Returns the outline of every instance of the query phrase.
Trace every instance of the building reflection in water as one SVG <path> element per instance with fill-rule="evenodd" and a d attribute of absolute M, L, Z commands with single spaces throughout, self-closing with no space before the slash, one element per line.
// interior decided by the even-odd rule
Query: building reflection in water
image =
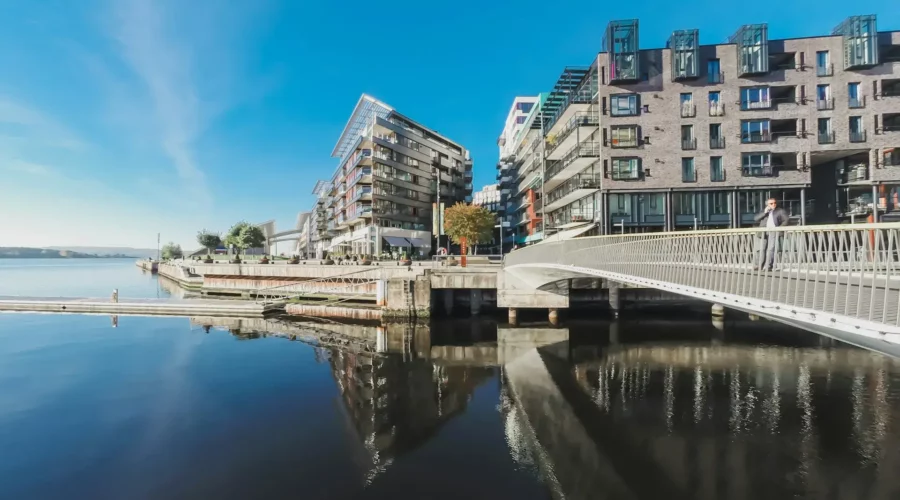
<path fill-rule="evenodd" d="M 672 496 L 687 498 L 900 498 L 900 456 L 900 364 L 888 357 L 848 347 L 812 348 L 658 342 L 607 346 L 595 359 L 582 359 L 571 368 L 576 383 L 593 408 L 588 414 L 595 424 L 607 426 L 625 438 L 630 452 L 640 457 L 629 464 L 616 441 L 596 443 L 616 463 L 617 471 L 650 464 L 672 490 Z"/>
<path fill-rule="evenodd" d="M 348 324 L 331 321 L 287 321 L 267 319 L 239 319 L 196 317 L 191 322 L 206 329 L 210 326 L 227 330 L 238 339 L 245 340 L 276 336 L 313 345 L 316 361 L 328 364 L 339 391 L 340 406 L 355 447 L 353 457 L 363 474 L 363 481 L 368 484 L 389 467 L 395 459 L 423 445 L 438 432 L 442 425 L 465 411 L 475 389 L 486 381 L 496 378 L 498 371 L 497 365 L 471 366 L 465 363 L 436 363 L 431 360 L 431 327 L 421 324 L 396 324 L 374 325 Z"/>

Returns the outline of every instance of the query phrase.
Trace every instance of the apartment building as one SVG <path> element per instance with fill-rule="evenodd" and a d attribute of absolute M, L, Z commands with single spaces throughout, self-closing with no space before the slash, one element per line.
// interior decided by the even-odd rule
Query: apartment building
<path fill-rule="evenodd" d="M 611 22 L 606 30 L 604 51 L 598 55 L 601 135 L 601 193 L 598 200 L 605 232 L 648 231 L 749 226 L 768 198 L 775 196 L 798 224 L 889 218 L 900 210 L 900 32 L 877 32 L 875 16 L 853 16 L 842 23 L 829 35 L 796 39 L 770 40 L 766 24 L 741 26 L 726 44 L 701 45 L 698 29 L 673 31 L 665 49 L 640 49 L 637 20 Z"/>
<path fill-rule="evenodd" d="M 540 106 L 541 96 L 518 96 L 514 100 L 506 119 L 504 127 L 498 139 L 499 159 L 497 166 L 497 174 L 498 188 L 501 196 L 497 212 L 505 226 L 502 231 L 504 244 L 507 248 L 511 248 L 515 243 L 517 226 L 516 209 L 520 206 L 515 192 L 517 184 L 518 164 L 515 160 L 516 152 L 521 143 L 524 132 L 528 130 L 535 111 Z"/>
<path fill-rule="evenodd" d="M 569 237 L 591 231 L 606 233 L 749 226 L 769 197 L 777 197 L 796 223 L 835 223 L 900 217 L 900 32 L 877 32 L 875 16 L 853 16 L 838 25 L 829 35 L 770 41 L 766 24 L 741 26 L 725 44 L 702 45 L 696 28 L 671 32 L 666 48 L 640 49 L 638 20 L 611 21 L 605 30 L 602 50 L 590 67 L 567 67 L 535 109 L 521 138 L 501 152 L 501 173 L 507 168 L 515 182 L 507 209 L 526 236 L 516 242 L 528 244 L 564 230 Z"/>
<path fill-rule="evenodd" d="M 459 144 L 401 114 L 383 102 L 364 94 L 355 107 L 332 153 L 340 161 L 332 179 L 317 186 L 318 204 L 323 210 L 324 227 L 319 232 L 322 249 L 332 254 L 377 255 L 396 247 L 425 255 L 433 248 L 432 234 L 441 232 L 433 220 L 434 208 L 438 203 L 448 206 L 457 202 L 470 202 L 472 190 L 472 160 L 468 151 Z"/>

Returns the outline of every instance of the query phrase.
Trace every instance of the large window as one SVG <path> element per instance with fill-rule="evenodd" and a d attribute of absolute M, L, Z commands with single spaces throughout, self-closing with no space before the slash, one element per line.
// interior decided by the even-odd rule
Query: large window
<path fill-rule="evenodd" d="M 708 194 L 709 208 L 710 215 L 726 215 L 730 213 L 730 197 L 728 192 L 714 192 Z"/>
<path fill-rule="evenodd" d="M 760 176 L 773 176 L 773 171 L 771 165 L 771 157 L 770 153 L 744 153 L 742 156 L 742 175 L 756 177 Z"/>
<path fill-rule="evenodd" d="M 771 107 L 771 101 L 768 87 L 743 87 L 741 90 L 741 110 L 766 109 Z"/>
<path fill-rule="evenodd" d="M 710 158 L 710 180 L 714 182 L 721 182 L 725 180 L 725 174 L 723 164 L 723 158 L 720 156 L 714 156 Z"/>
<path fill-rule="evenodd" d="M 614 148 L 619 148 L 638 147 L 638 126 L 634 125 L 632 126 L 611 127 L 611 139 L 610 146 Z"/>
<path fill-rule="evenodd" d="M 830 76 L 832 73 L 832 69 L 829 55 L 829 51 L 816 51 L 816 68 L 817 76 Z"/>
<path fill-rule="evenodd" d="M 682 158 L 682 182 L 696 182 L 696 173 L 694 167 L 694 158 Z"/>
<path fill-rule="evenodd" d="M 612 95 L 610 98 L 611 106 L 610 111 L 612 116 L 637 116 L 639 113 L 639 94 L 620 94 L 618 95 Z"/>
<path fill-rule="evenodd" d="M 741 124 L 741 143 L 753 143 L 768 142 L 770 139 L 770 123 L 768 119 L 763 120 L 744 120 Z"/>
<path fill-rule="evenodd" d="M 696 193 L 674 193 L 674 208 L 676 215 L 688 216 L 697 214 L 696 205 Z"/>
<path fill-rule="evenodd" d="M 722 83 L 723 77 L 721 72 L 720 59 L 710 59 L 707 66 L 708 82 L 711 83 Z"/>
<path fill-rule="evenodd" d="M 520 102 L 516 104 L 516 109 L 522 112 L 523 113 L 528 114 L 532 109 L 534 105 L 534 103 L 528 102 Z"/>
<path fill-rule="evenodd" d="M 640 158 L 612 158 L 612 168 L 611 177 L 615 180 L 635 180 L 640 178 Z"/>

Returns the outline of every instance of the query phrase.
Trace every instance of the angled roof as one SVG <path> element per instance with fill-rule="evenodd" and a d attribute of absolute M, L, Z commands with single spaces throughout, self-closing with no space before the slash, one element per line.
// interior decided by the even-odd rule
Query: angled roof
<path fill-rule="evenodd" d="M 365 128 L 373 122 L 373 116 L 378 116 L 382 118 L 387 118 L 390 113 L 394 111 L 390 106 L 367 94 L 362 94 L 351 115 L 331 155 L 333 157 L 342 158 L 348 153 L 350 148 Z"/>

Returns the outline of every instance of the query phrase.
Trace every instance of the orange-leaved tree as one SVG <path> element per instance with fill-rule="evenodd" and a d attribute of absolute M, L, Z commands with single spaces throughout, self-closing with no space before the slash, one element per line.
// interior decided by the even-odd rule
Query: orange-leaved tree
<path fill-rule="evenodd" d="M 495 215 L 483 207 L 458 203 L 444 210 L 444 226 L 445 232 L 454 243 L 460 244 L 464 242 L 468 247 L 487 242 L 491 240 L 495 223 Z"/>

